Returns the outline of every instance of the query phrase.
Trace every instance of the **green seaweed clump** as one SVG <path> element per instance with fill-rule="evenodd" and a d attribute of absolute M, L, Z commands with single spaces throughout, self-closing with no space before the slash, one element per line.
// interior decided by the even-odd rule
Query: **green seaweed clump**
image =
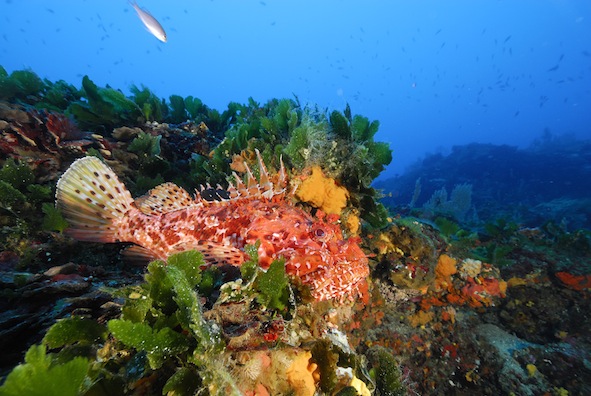
<path fill-rule="evenodd" d="M 162 122 L 167 114 L 168 113 L 168 109 L 164 101 L 156 96 L 155 94 L 146 87 L 142 86 L 141 91 L 137 86 L 133 85 L 130 88 L 131 93 L 133 94 L 131 98 L 138 106 L 142 111 L 145 121 L 151 121 Z"/>
<path fill-rule="evenodd" d="M 72 85 L 60 80 L 54 83 L 46 79 L 42 80 L 37 74 L 29 70 L 18 70 L 14 71 L 9 75 L 4 68 L 0 65 L 0 100 L 12 102 L 17 102 L 31 105 L 39 109 L 46 109 L 54 111 L 62 112 L 67 108 L 70 103 L 80 99 L 80 92 Z"/>
<path fill-rule="evenodd" d="M 67 113 L 73 115 L 76 119 L 80 127 L 107 134 L 110 134 L 113 128 L 124 125 L 129 126 L 138 125 L 144 122 L 142 110 L 135 102 L 129 99 L 121 92 L 112 88 L 99 88 L 88 76 L 84 76 L 82 81 L 83 93 L 82 95 L 85 101 L 77 101 L 72 103 L 68 106 Z"/>
<path fill-rule="evenodd" d="M 218 328 L 204 318 L 199 297 L 195 290 L 200 288 L 202 277 L 200 266 L 204 264 L 202 253 L 195 251 L 186 251 L 170 256 L 167 262 L 156 260 L 149 264 L 145 283 L 114 292 L 126 299 L 120 318 L 109 320 L 105 326 L 90 319 L 72 317 L 59 321 L 48 330 L 41 345 L 33 346 L 27 354 L 24 365 L 17 366 L 0 389 L 0 394 L 14 395 L 26 389 L 26 394 L 77 394 L 85 392 L 103 394 L 107 388 L 109 393 L 121 394 L 130 391 L 137 380 L 156 381 L 151 386 L 160 386 L 164 392 L 185 395 L 195 394 L 206 383 L 210 390 L 217 388 L 212 394 L 225 394 L 229 389 L 238 394 L 235 384 L 217 357 L 225 349 Z M 67 371 L 75 372 L 75 379 L 65 389 L 65 393 L 45 393 L 44 386 L 51 376 L 58 383 L 67 378 Z M 46 355 L 47 348 L 58 352 Z M 22 380 L 24 375 L 30 378 L 26 381 Z"/>
<path fill-rule="evenodd" d="M 406 392 L 402 382 L 402 376 L 399 368 L 399 364 L 396 360 L 384 347 L 376 346 L 369 350 L 367 355 L 373 367 L 370 371 L 370 374 L 373 378 L 376 384 L 376 389 L 379 395 L 384 396 L 401 396 L 406 394 Z"/>
<path fill-rule="evenodd" d="M 141 131 L 135 139 L 130 143 L 128 147 L 128 151 L 135 153 L 141 156 L 147 156 L 145 157 L 155 156 L 159 155 L 161 150 L 160 147 L 161 135 L 152 135 L 148 133 Z"/>
<path fill-rule="evenodd" d="M 33 72 L 29 70 L 19 70 L 13 71 L 9 76 L 4 68 L 0 66 L 0 100 L 19 100 L 27 102 L 27 97 L 39 95 L 46 87 L 43 81 Z"/>
<path fill-rule="evenodd" d="M 265 272 L 259 267 L 257 250 L 260 242 L 254 245 L 247 245 L 244 250 L 251 259 L 242 264 L 240 269 L 242 277 L 247 283 L 246 289 L 255 293 L 257 302 L 268 309 L 283 311 L 288 307 L 291 293 L 290 288 L 290 282 L 285 270 L 285 260 L 274 260 Z"/>
<path fill-rule="evenodd" d="M 35 175 L 29 166 L 19 161 L 10 158 L 5 161 L 0 169 L 0 223 L 2 227 L 2 233 L 0 233 L 0 250 L 15 252 L 19 257 L 19 266 L 23 267 L 38 259 L 37 254 L 40 248 L 39 244 L 32 244 L 31 240 L 40 238 L 40 232 L 51 231 L 62 232 L 66 226 L 65 221 L 58 210 L 54 208 L 53 197 L 53 186 L 46 183 L 42 184 L 37 184 Z M 42 211 L 46 216 L 38 216 Z"/>
<path fill-rule="evenodd" d="M 25 363 L 14 368 L 0 388 L 0 394 L 4 396 L 38 395 L 43 396 L 75 396 L 85 393 L 89 387 L 87 379 L 90 363 L 88 359 L 81 357 L 76 357 L 64 363 L 60 363 L 55 355 L 46 353 L 46 347 L 42 345 L 32 345 L 25 355 Z"/>

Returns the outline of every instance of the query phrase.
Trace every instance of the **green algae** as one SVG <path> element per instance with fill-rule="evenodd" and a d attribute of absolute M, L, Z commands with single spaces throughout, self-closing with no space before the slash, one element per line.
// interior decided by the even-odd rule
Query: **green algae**
<path fill-rule="evenodd" d="M 108 328 L 113 336 L 127 346 L 146 353 L 151 369 L 157 369 L 161 367 L 166 359 L 173 357 L 185 352 L 188 348 L 188 341 L 182 335 L 167 327 L 157 330 L 144 323 L 136 323 L 120 319 L 114 319 L 108 322 Z"/>
<path fill-rule="evenodd" d="M 320 340 L 315 342 L 311 351 L 313 360 L 317 363 L 320 374 L 320 379 L 319 388 L 325 392 L 329 392 L 334 389 L 337 382 L 336 370 L 339 360 L 339 354 L 333 350 L 332 344 L 327 340 Z"/>
<path fill-rule="evenodd" d="M 372 347 L 368 352 L 368 356 L 373 367 L 370 372 L 376 384 L 376 388 L 379 395 L 386 396 L 401 396 L 407 394 L 402 383 L 401 373 L 399 367 L 399 363 L 386 348 L 379 347 Z"/>
<path fill-rule="evenodd" d="M 68 226 L 68 224 L 59 210 L 52 204 L 47 202 L 42 204 L 42 211 L 45 215 L 43 219 L 42 225 L 42 229 L 46 231 L 56 231 L 62 233 Z"/>
<path fill-rule="evenodd" d="M 63 364 L 57 364 L 55 355 L 46 353 L 45 345 L 32 345 L 26 353 L 24 363 L 14 368 L 0 388 L 0 395 L 7 396 L 18 396 L 23 395 L 38 396 L 73 396 L 81 394 L 88 388 L 87 374 L 89 370 L 90 361 L 82 357 L 77 357 Z"/>
<path fill-rule="evenodd" d="M 75 343 L 88 344 L 92 344 L 98 341 L 105 340 L 107 328 L 93 320 L 75 316 L 58 321 L 48 330 L 43 339 L 42 344 L 46 345 L 49 349 L 54 349 Z"/>
<path fill-rule="evenodd" d="M 252 293 L 256 295 L 256 301 L 267 309 L 283 311 L 288 307 L 291 292 L 289 279 L 285 271 L 285 260 L 274 260 L 266 271 L 261 269 L 258 262 L 258 255 L 257 251 L 260 241 L 253 245 L 246 245 L 245 250 L 250 259 L 241 265 L 240 269 L 242 278 L 246 282 L 245 294 Z"/>
<path fill-rule="evenodd" d="M 225 349 L 217 328 L 204 319 L 199 297 L 195 291 L 202 279 L 200 266 L 204 264 L 203 257 L 198 251 L 187 251 L 172 255 L 166 263 L 159 260 L 151 262 L 145 283 L 120 290 L 115 293 L 126 297 L 121 318 L 108 320 L 106 327 L 91 319 L 72 317 L 57 322 L 47 332 L 41 345 L 33 346 L 27 354 L 24 365 L 17 366 L 0 389 L 0 394 L 12 395 L 26 388 L 27 394 L 43 394 L 45 383 L 51 376 L 58 383 L 66 379 L 61 377 L 68 370 L 76 373 L 76 380 L 62 394 L 79 394 L 81 383 L 120 392 L 129 384 L 154 373 L 168 379 L 163 389 L 175 389 L 183 394 L 192 394 L 201 383 L 201 379 L 208 383 L 220 384 L 220 389 L 235 388 L 230 376 L 218 362 L 217 355 Z M 93 362 L 75 353 L 82 353 L 89 357 L 96 353 L 97 345 L 106 341 L 113 353 Z M 119 353 L 124 352 L 129 355 L 128 366 L 133 370 L 120 371 Z M 46 354 L 46 348 L 62 350 L 56 354 Z M 22 387 L 23 375 L 30 383 L 27 388 Z M 186 376 L 190 373 L 198 377 L 192 380 Z M 96 379 L 96 372 L 102 372 L 101 378 Z M 80 349 L 84 344 L 91 349 Z"/>
<path fill-rule="evenodd" d="M 16 253 L 19 258 L 19 267 L 24 268 L 34 262 L 38 263 L 41 259 L 37 256 L 40 246 L 31 243 L 31 239 L 48 237 L 42 233 L 52 231 L 62 232 L 67 225 L 60 212 L 54 207 L 54 185 L 47 183 L 36 183 L 37 179 L 30 167 L 24 161 L 7 158 L 0 169 L 0 222 L 3 226 L 0 241 L 0 249 Z"/>
<path fill-rule="evenodd" d="M 162 390 L 162 394 L 170 395 L 187 396 L 195 395 L 201 384 L 200 378 L 195 369 L 187 367 L 180 367 L 168 380 Z"/>
<path fill-rule="evenodd" d="M 26 164 L 18 163 L 12 158 L 8 158 L 4 163 L 0 171 L 0 179 L 20 191 L 25 191 L 27 186 L 34 182 L 35 178 L 31 169 Z"/>
<path fill-rule="evenodd" d="M 124 125 L 131 126 L 138 125 L 142 115 L 142 111 L 138 105 L 133 101 L 129 99 L 121 92 L 111 88 L 99 88 L 88 76 L 84 76 L 82 81 L 83 95 L 86 101 L 79 101 L 71 103 L 67 109 L 67 113 L 73 115 L 78 123 L 81 127 L 108 134 L 116 127 Z"/>
<path fill-rule="evenodd" d="M 285 260 L 274 260 L 271 264 L 268 270 L 260 273 L 255 282 L 255 288 L 258 292 L 257 299 L 260 304 L 270 309 L 281 310 L 285 309 L 288 304 L 289 296 L 289 280 L 285 271 Z"/>
<path fill-rule="evenodd" d="M 8 75 L 5 69 L 0 67 L 0 99 L 5 100 L 26 100 L 28 96 L 34 96 L 39 95 L 46 86 L 41 78 L 37 77 L 39 76 L 30 70 L 17 70 Z"/>
<path fill-rule="evenodd" d="M 160 144 L 162 137 L 161 135 L 152 135 L 148 133 L 141 131 L 136 138 L 134 138 L 128 147 L 128 151 L 135 153 L 141 156 L 150 157 L 159 155 L 161 151 Z"/>

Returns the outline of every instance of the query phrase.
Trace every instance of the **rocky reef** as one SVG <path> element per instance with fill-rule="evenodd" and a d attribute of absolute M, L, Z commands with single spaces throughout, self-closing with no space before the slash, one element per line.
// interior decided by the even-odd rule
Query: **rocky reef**
<path fill-rule="evenodd" d="M 381 194 L 372 183 L 392 158 L 389 145 L 373 140 L 380 124 L 353 113 L 348 106 L 341 112 L 300 105 L 298 98 L 231 104 L 222 112 L 210 108 L 195 97 L 160 99 L 147 88 L 132 87 L 130 97 L 110 87 L 99 87 L 84 76 L 80 89 L 62 81 L 50 82 L 27 70 L 7 73 L 0 67 L 0 288 L 3 298 L 0 304 L 1 394 L 96 395 L 131 394 L 291 395 L 536 394 L 588 394 L 591 372 L 588 366 L 590 336 L 591 240 L 588 230 L 567 228 L 551 218 L 537 226 L 507 216 L 476 222 L 472 214 L 479 190 L 460 178 L 419 210 L 418 197 L 411 206 L 388 211 L 380 201 Z M 359 295 L 316 301 L 307 285 L 286 269 L 285 260 L 278 259 L 261 269 L 257 244 L 244 247 L 249 260 L 239 265 L 208 266 L 202 251 L 188 250 L 148 264 L 129 259 L 122 244 L 79 243 L 66 235 L 68 224 L 53 203 L 57 180 L 76 158 L 93 155 L 108 164 L 137 197 L 165 181 L 221 199 L 235 174 L 246 179 L 263 175 L 257 152 L 271 173 L 286 169 L 290 204 L 333 225 L 362 247 L 369 260 L 370 273 Z"/>

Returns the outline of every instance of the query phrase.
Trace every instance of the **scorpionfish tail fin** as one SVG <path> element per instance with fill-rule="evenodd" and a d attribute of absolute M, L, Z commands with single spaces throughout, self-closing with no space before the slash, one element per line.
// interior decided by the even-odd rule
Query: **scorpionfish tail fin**
<path fill-rule="evenodd" d="M 117 242 L 117 234 L 120 223 L 128 211 L 134 207 L 134 201 L 130 193 L 114 172 L 98 158 L 89 156 L 75 161 L 57 182 L 56 205 L 70 226 L 64 232 L 77 240 L 97 242 Z"/>

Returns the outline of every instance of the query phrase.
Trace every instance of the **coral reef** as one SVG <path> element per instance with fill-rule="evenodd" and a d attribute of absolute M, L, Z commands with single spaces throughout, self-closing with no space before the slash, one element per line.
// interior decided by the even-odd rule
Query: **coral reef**
<path fill-rule="evenodd" d="M 0 311 L 2 394 L 231 394 L 260 395 L 567 394 L 589 394 L 591 347 L 590 293 L 591 287 L 591 232 L 574 226 L 585 223 L 585 196 L 562 197 L 542 178 L 509 193 L 502 182 L 508 161 L 494 160 L 486 187 L 479 178 L 455 177 L 452 165 L 441 156 L 426 158 L 421 176 L 410 171 L 403 199 L 413 204 L 388 214 L 371 182 L 392 158 L 388 145 L 373 141 L 379 124 L 345 110 L 328 112 L 300 105 L 297 99 L 229 104 L 223 112 L 211 109 L 194 96 L 159 98 L 146 87 L 132 87 L 130 98 L 110 87 L 100 88 L 85 76 L 80 90 L 66 83 L 42 80 L 31 71 L 7 72 L 0 67 L 0 294 Z M 258 258 L 260 243 L 271 249 L 274 241 L 261 240 L 242 249 L 248 260 L 240 267 L 207 264 L 199 251 L 188 251 L 150 263 L 134 248 L 121 252 L 121 246 L 76 242 L 63 233 L 70 226 L 54 204 L 55 181 L 75 159 L 93 155 L 108 164 L 136 196 L 168 181 L 190 190 L 197 188 L 211 205 L 225 197 L 232 172 L 249 179 L 265 179 L 261 163 L 278 170 L 284 162 L 295 207 L 326 223 L 330 232 L 348 232 L 369 258 L 370 273 L 364 280 L 363 298 L 315 301 L 305 285 L 283 261 Z M 455 149 L 453 154 L 460 165 L 491 156 L 512 157 L 518 150 L 487 145 Z M 515 176 L 542 158 L 549 161 L 576 148 L 554 140 L 555 154 L 545 143 L 529 149 Z M 518 210 L 485 209 L 482 203 L 499 193 L 514 203 L 526 203 L 536 216 L 525 216 Z M 587 146 L 578 145 L 579 156 L 562 155 L 569 176 L 580 178 L 587 168 L 579 165 Z M 438 190 L 439 201 L 423 206 L 429 196 Z M 534 191 L 525 201 L 519 191 Z"/>
<path fill-rule="evenodd" d="M 524 149 L 511 146 L 473 143 L 461 146 L 454 146 L 448 155 L 431 154 L 413 164 L 403 175 L 379 181 L 374 185 L 394 195 L 384 197 L 382 201 L 395 212 L 420 214 L 426 204 L 429 211 L 435 202 L 428 203 L 432 198 L 441 197 L 443 188 L 447 193 L 460 186 L 471 185 L 471 209 L 463 219 L 460 211 L 459 217 L 450 220 L 472 222 L 492 222 L 501 217 L 519 220 L 523 225 L 533 227 L 549 220 L 559 223 L 565 222 L 570 231 L 582 228 L 591 228 L 591 217 L 589 201 L 589 184 L 581 182 L 591 177 L 587 164 L 591 158 L 591 140 L 579 139 L 567 134 L 560 136 L 554 135 L 548 130 L 529 147 Z M 453 193 L 445 200 L 441 200 L 444 215 L 456 215 L 445 202 L 453 201 Z"/>

